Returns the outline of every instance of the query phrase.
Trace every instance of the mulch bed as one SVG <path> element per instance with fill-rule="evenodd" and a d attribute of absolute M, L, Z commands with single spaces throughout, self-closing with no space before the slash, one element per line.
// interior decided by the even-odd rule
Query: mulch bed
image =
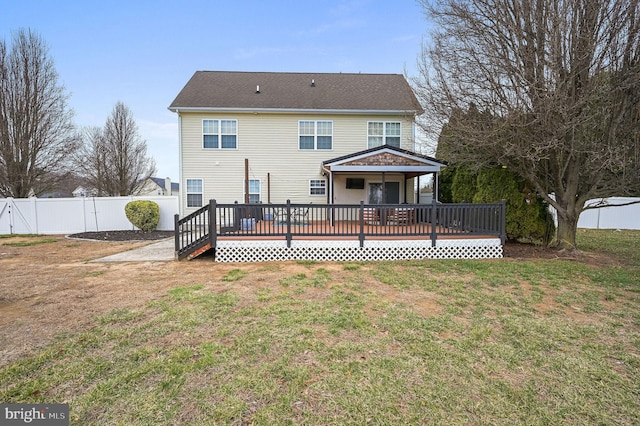
<path fill-rule="evenodd" d="M 117 231 L 86 232 L 73 234 L 68 236 L 70 238 L 84 239 L 106 241 L 143 241 L 158 240 L 173 237 L 175 232 L 171 231 L 150 231 L 146 232 L 138 230 L 119 230 Z"/>

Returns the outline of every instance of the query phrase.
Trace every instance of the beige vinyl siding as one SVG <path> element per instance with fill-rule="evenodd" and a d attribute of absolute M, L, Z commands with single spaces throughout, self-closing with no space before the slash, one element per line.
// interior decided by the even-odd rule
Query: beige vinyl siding
<path fill-rule="evenodd" d="M 288 199 L 295 203 L 324 203 L 328 198 L 309 195 L 309 179 L 327 179 L 321 175 L 321 162 L 367 149 L 367 122 L 372 121 L 401 121 L 402 148 L 413 150 L 411 117 L 358 115 L 288 114 L 188 113 L 182 112 L 182 185 L 185 185 L 186 179 L 203 178 L 205 205 L 212 197 L 221 203 L 244 202 L 244 170 L 245 159 L 249 160 L 249 178 L 261 180 L 261 198 L 263 203 L 268 203 L 267 194 L 270 174 L 271 203 L 284 203 Z M 298 150 L 298 124 L 299 120 L 328 120 L 333 122 L 333 150 Z M 237 119 L 237 149 L 203 149 L 202 119 Z M 182 191 L 183 205 L 186 206 L 186 192 Z M 195 210 L 185 208 L 185 215 Z"/>

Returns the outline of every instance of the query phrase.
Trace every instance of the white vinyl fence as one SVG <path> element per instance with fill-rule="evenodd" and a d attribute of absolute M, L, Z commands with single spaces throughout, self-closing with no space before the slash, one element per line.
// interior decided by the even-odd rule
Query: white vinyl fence
<path fill-rule="evenodd" d="M 156 202 L 160 209 L 160 219 L 157 230 L 174 230 L 174 215 L 179 212 L 178 197 L 174 196 L 140 197 L 126 196 L 121 197 L 51 198 L 47 199 L 33 198 L 24 199 L 0 198 L 0 234 L 68 234 L 95 231 L 127 230 L 136 229 L 126 218 L 125 209 L 126 204 L 135 200 L 148 200 Z"/>
<path fill-rule="evenodd" d="M 633 204 L 629 205 L 616 207 L 612 206 L 586 210 L 580 216 L 578 223 L 578 228 L 601 229 L 640 229 L 640 204 Z M 612 205 L 629 203 L 634 202 L 639 202 L 640 198 L 632 198 L 613 197 L 605 199 L 605 202 Z M 602 200 L 591 200 L 586 203 L 587 206 L 597 203 Z"/>

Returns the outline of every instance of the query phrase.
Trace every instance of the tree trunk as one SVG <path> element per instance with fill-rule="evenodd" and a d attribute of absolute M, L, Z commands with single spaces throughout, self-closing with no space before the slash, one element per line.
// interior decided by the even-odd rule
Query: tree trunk
<path fill-rule="evenodd" d="M 572 212 L 566 216 L 559 215 L 557 216 L 558 222 L 556 232 L 556 238 L 550 245 L 559 249 L 570 250 L 575 250 L 577 246 L 576 245 L 577 223 L 578 223 L 579 213 Z"/>

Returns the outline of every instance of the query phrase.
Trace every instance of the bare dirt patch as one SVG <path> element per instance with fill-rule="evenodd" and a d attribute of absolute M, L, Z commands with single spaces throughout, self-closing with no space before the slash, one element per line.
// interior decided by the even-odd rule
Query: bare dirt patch
<path fill-rule="evenodd" d="M 31 353 L 38 347 L 47 343 L 57 335 L 64 332 L 75 333 L 92 327 L 96 317 L 116 309 L 142 309 L 149 301 L 164 297 L 170 288 L 201 285 L 213 291 L 223 292 L 231 290 L 250 299 L 254 297 L 257 289 L 270 289 L 276 292 L 283 288 L 278 282 L 283 278 L 302 273 L 312 274 L 311 269 L 322 267 L 331 272 L 332 280 L 339 279 L 343 266 L 331 263 L 309 266 L 295 262 L 224 264 L 212 263 L 209 258 L 187 262 L 137 262 L 115 263 L 89 262 L 95 259 L 143 246 L 151 242 L 111 241 L 102 234 L 100 241 L 68 239 L 62 236 L 0 238 L 0 366 Z M 536 248 L 519 247 L 516 251 L 505 248 L 505 253 L 509 258 L 516 254 L 517 258 L 541 258 L 548 255 Z M 431 295 L 425 294 L 414 309 L 430 315 L 437 313 L 439 309 Z M 369 278 L 362 285 L 379 294 L 388 294 L 393 290 L 373 278 Z M 248 273 L 247 278 L 236 282 L 227 282 L 221 279 L 233 269 L 241 269 Z M 408 303 L 416 299 L 406 294 L 393 294 L 397 301 Z M 14 243 L 31 243 L 37 240 L 42 242 L 34 245 L 19 246 Z"/>
<path fill-rule="evenodd" d="M 504 246 L 503 253 L 504 258 L 513 259 L 556 259 L 571 260 L 594 265 L 611 265 L 620 264 L 619 260 L 603 254 L 591 253 L 586 253 L 579 250 L 571 251 L 555 249 L 537 245 L 513 242 L 509 242 Z"/>

